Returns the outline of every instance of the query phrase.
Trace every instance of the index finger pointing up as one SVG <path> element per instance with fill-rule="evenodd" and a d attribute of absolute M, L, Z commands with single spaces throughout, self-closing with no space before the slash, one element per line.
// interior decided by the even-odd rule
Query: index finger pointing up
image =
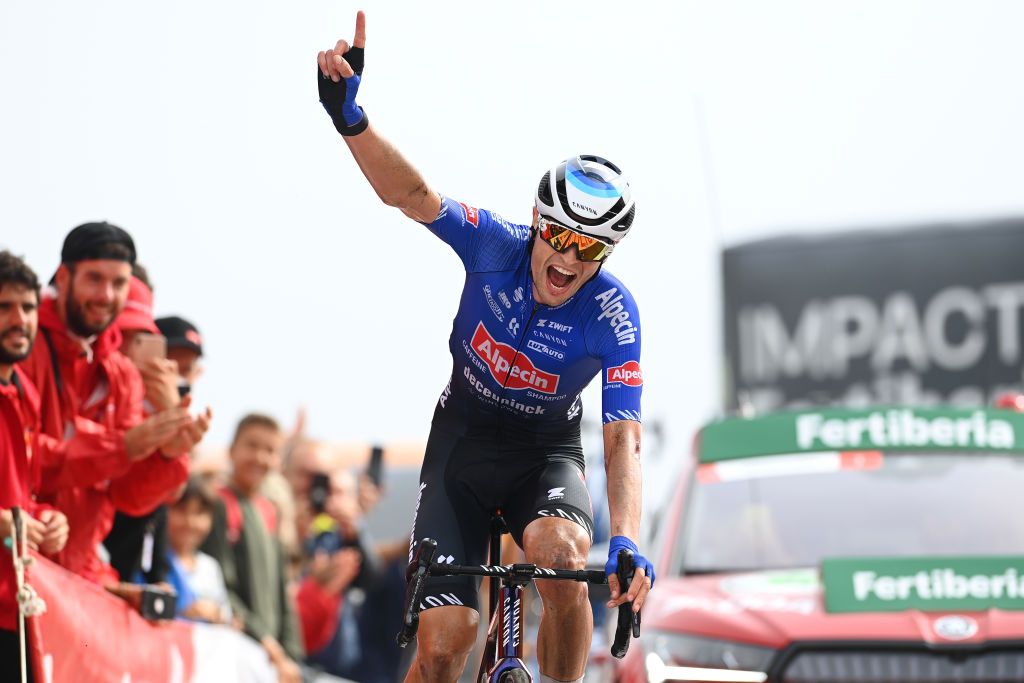
<path fill-rule="evenodd" d="M 355 34 L 353 43 L 353 47 L 364 48 L 365 46 L 366 35 L 365 26 L 365 14 L 362 10 L 357 12 Z"/>

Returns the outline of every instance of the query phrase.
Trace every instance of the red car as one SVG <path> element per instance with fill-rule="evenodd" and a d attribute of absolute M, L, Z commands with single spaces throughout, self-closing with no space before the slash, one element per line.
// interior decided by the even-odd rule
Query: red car
<path fill-rule="evenodd" d="M 1014 411 L 888 408 L 873 410 L 822 409 L 716 421 L 702 428 L 661 528 L 657 585 L 644 611 L 641 635 L 616 671 L 623 682 L 716 681 L 787 683 L 936 682 L 1004 683 L 1024 681 L 1024 416 Z"/>

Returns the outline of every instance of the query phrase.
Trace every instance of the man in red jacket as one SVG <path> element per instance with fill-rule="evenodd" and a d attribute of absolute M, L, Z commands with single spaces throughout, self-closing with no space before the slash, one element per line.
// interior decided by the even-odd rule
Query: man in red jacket
<path fill-rule="evenodd" d="M 6 250 L 0 253 L 0 539 L 0 601 L 0 680 L 16 680 L 20 667 L 16 595 L 16 582 L 11 553 L 6 543 L 10 536 L 13 517 L 12 508 L 20 506 L 29 544 L 44 552 L 54 553 L 62 549 L 67 539 L 68 531 L 66 518 L 62 513 L 36 505 L 31 495 L 34 447 L 37 443 L 39 398 L 34 387 L 18 370 L 15 364 L 29 355 L 38 326 L 39 283 L 36 275 L 24 262 Z"/>
<path fill-rule="evenodd" d="M 97 556 L 96 548 L 109 531 L 116 509 L 132 515 L 147 514 L 188 478 L 187 453 L 208 429 L 209 413 L 193 419 L 184 403 L 143 419 L 143 384 L 137 370 L 119 350 L 121 333 L 111 324 L 124 306 L 135 256 L 135 245 L 127 232 L 106 222 L 82 224 L 67 234 L 62 251 L 62 262 L 54 278 L 55 290 L 45 291 L 39 314 L 42 337 L 22 366 L 40 392 L 42 433 L 65 442 L 63 451 L 41 462 L 40 494 L 67 515 L 72 531 L 58 561 L 71 571 L 102 584 L 117 580 L 116 573 Z"/>

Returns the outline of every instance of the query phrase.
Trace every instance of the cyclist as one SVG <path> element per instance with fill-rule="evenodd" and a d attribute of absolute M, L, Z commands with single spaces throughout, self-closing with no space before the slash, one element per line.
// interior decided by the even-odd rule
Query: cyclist
<path fill-rule="evenodd" d="M 343 40 L 317 56 L 320 99 L 369 183 L 385 203 L 426 226 L 455 250 L 465 266 L 466 280 L 449 343 L 454 371 L 436 405 L 422 469 L 410 551 L 426 536 L 438 540 L 438 562 L 481 565 L 486 559 L 490 513 L 499 508 L 529 563 L 558 568 L 583 569 L 591 543 L 592 511 L 583 476 L 583 454 L 580 436 L 581 392 L 598 372 L 602 376 L 605 455 L 612 536 L 607 570 L 614 607 L 630 600 L 638 610 L 655 580 L 651 565 L 637 550 L 641 508 L 640 447 L 640 330 L 636 306 L 627 289 L 601 266 L 631 226 L 635 210 L 628 183 L 615 164 L 596 156 L 574 156 L 545 172 L 536 192 L 532 226 L 514 224 L 493 213 L 439 195 L 375 128 L 355 101 L 365 61 L 365 16 L 359 11 L 352 45 Z M 466 577 L 435 577 L 429 581 L 418 633 L 418 650 L 407 681 L 456 681 L 478 633 L 477 583 Z M 536 647 L 543 681 L 582 681 L 594 625 L 585 585 L 566 582 L 538 582 L 544 609 Z M 630 586 L 620 588 L 614 572 L 619 548 L 633 550 L 638 569 Z"/>

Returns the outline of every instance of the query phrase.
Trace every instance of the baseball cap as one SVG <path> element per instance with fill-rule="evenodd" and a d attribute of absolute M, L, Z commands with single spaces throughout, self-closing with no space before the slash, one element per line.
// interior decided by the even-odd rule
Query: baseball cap
<path fill-rule="evenodd" d="M 151 289 L 133 275 L 130 281 L 128 294 L 123 309 L 115 321 L 115 325 L 122 331 L 131 330 L 142 330 L 155 334 L 162 334 L 153 318 L 153 295 Z"/>
<path fill-rule="evenodd" d="M 134 265 L 136 258 L 136 250 L 132 237 L 124 229 L 104 221 L 81 224 L 69 232 L 64 241 L 61 254 L 62 263 L 69 264 L 85 260 L 106 259 L 125 261 Z M 117 246 L 123 247 L 117 250 Z"/>
<path fill-rule="evenodd" d="M 202 356 L 202 340 L 198 329 L 190 322 L 178 316 L 169 316 L 158 319 L 154 322 L 166 339 L 168 348 L 187 348 Z"/>

